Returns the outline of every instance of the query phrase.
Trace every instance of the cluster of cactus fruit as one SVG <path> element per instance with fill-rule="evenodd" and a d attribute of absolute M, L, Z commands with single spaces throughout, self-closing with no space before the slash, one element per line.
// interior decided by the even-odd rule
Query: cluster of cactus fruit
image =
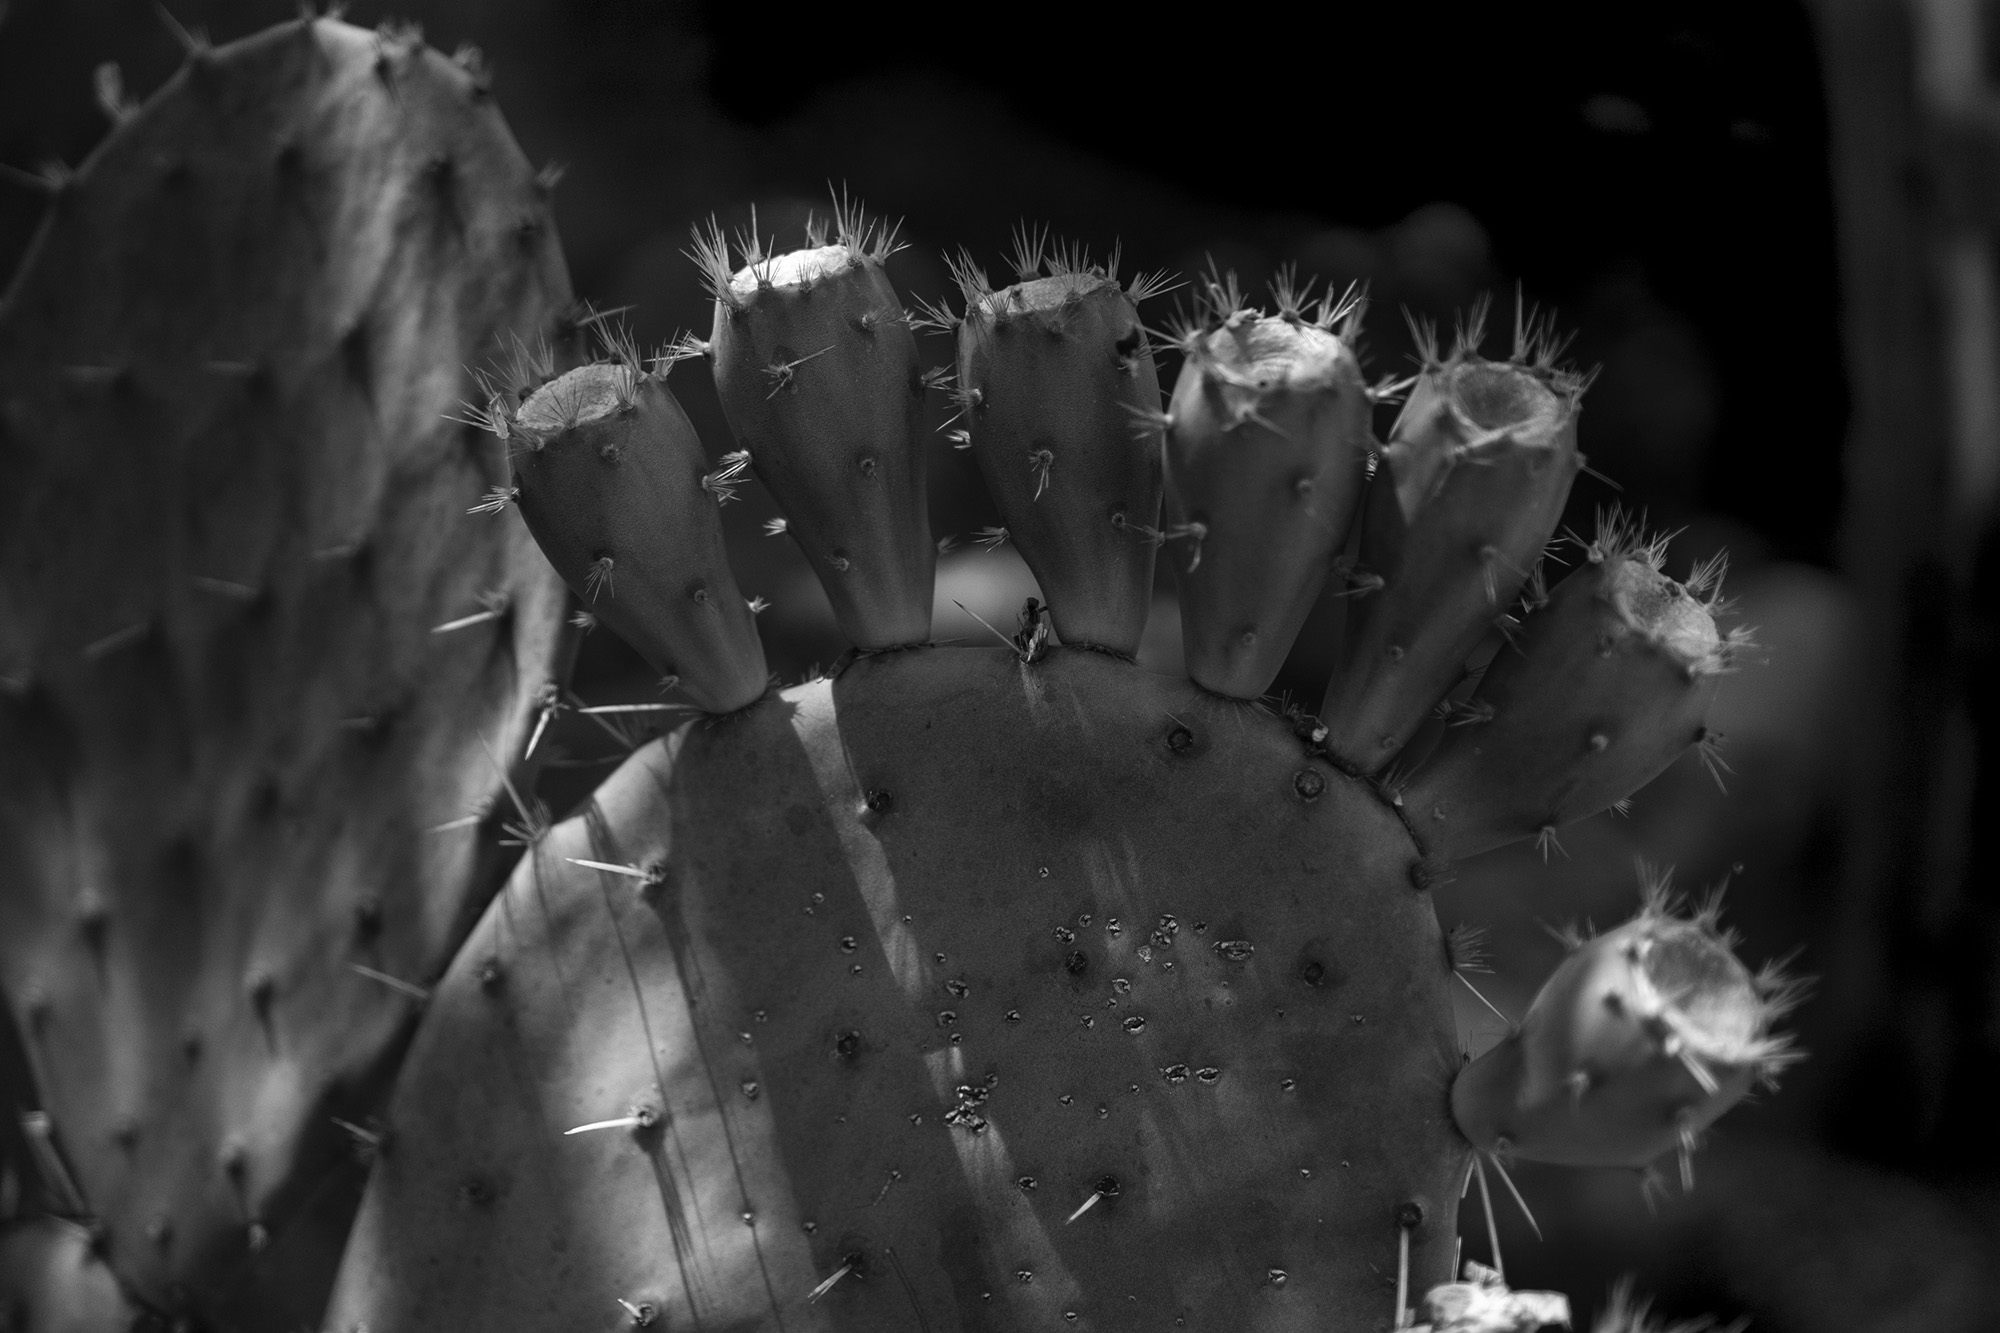
<path fill-rule="evenodd" d="M 1213 272 L 1164 331 L 1138 309 L 1169 286 L 1024 233 L 1007 287 L 954 259 L 961 304 L 907 309 L 886 272 L 896 235 L 843 199 L 794 251 L 704 228 L 691 252 L 714 300 L 713 330 L 652 352 L 569 304 L 538 184 L 485 101 L 476 62 L 311 17 L 190 63 L 70 184 L 0 317 L 1 448 L 35 483 L 0 504 L 0 746 L 26 758 L 0 774 L 0 975 L 37 1081 L 34 1127 L 48 1208 L 77 1220 L 118 1301 L 215 1327 L 440 1328 L 1505 1330 L 1567 1321 L 1565 1303 L 1459 1261 L 1458 1201 L 1506 1158 L 1636 1168 L 1689 1152 L 1706 1125 L 1794 1056 L 1773 1026 L 1795 989 L 1739 963 L 1709 904 L 1684 915 L 1656 876 L 1631 923 L 1576 944 L 1519 1024 L 1476 1059 L 1461 1051 L 1449 986 L 1476 962 L 1428 896 L 1451 862 L 1613 806 L 1706 736 L 1703 712 L 1747 638 L 1717 627 L 1719 568 L 1670 579 L 1663 545 L 1613 514 L 1551 589 L 1541 567 L 1577 471 L 1578 377 L 1542 322 L 1519 320 L 1509 356 L 1488 359 L 1478 312 L 1405 383 L 1367 383 L 1355 350 L 1365 302 L 1278 281 L 1267 313 Z M 551 824 L 522 767 L 563 694 L 567 646 L 549 568 L 697 714 L 634 753 L 570 818 Z M 992 648 L 933 646 L 926 395 L 952 395 L 951 440 L 970 450 L 1041 594 Z M 753 477 L 770 492 L 854 649 L 831 674 L 778 690 L 725 552 L 719 507 Z M 1346 610 L 1335 672 L 1317 716 L 1264 701 L 1309 613 L 1332 591 Z M 55 1327 L 47 1310 L 109 1299 L 70 1247 L 0 1266 Z M 1174 564 L 1188 679 L 1136 666 L 1162 550 Z M 669 387 L 677 365 L 711 367 L 737 450 L 713 458 Z M 180 298 L 146 284 L 164 211 L 219 258 Z M 584 365 L 525 351 L 444 422 L 461 373 L 497 345 L 566 348 L 562 320 L 604 348 Z M 138 450 L 168 494 L 101 487 Z M 955 366 L 927 371 L 917 334 L 955 336 Z M 369 1149 L 356 1209 L 343 1133 Z M 1164 402 L 1154 358 L 1164 345 L 1181 365 Z M 504 886 L 481 848 L 519 847 Z M 1407 394 L 1384 443 L 1376 409 Z"/>

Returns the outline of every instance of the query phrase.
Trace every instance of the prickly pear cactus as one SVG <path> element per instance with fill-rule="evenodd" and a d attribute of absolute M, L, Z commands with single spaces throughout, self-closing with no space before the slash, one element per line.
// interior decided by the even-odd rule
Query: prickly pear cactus
<path fill-rule="evenodd" d="M 1268 314 L 1218 278 L 1175 336 L 1184 364 L 1168 406 L 1153 391 L 1152 342 L 1109 268 L 1035 246 L 1019 287 L 998 291 L 962 261 L 963 316 L 930 309 L 922 322 L 958 331 L 961 427 L 1053 605 L 1031 601 L 1004 646 L 860 652 L 836 673 L 694 721 L 636 754 L 576 815 L 539 838 L 437 988 L 404 1070 L 328 1319 L 335 1328 L 1014 1330 L 1378 1330 L 1429 1317 L 1438 1329 L 1532 1328 L 1567 1314 L 1557 1297 L 1509 1293 L 1489 1273 L 1452 1284 L 1457 1203 L 1479 1148 L 1504 1152 L 1505 1117 L 1471 1120 L 1446 984 L 1463 957 L 1441 934 L 1429 893 L 1449 857 L 1621 800 L 1685 744 L 1729 647 L 1706 604 L 1621 538 L 1526 612 L 1485 685 L 1482 741 L 1411 746 L 1414 724 L 1454 687 L 1547 543 L 1577 464 L 1570 424 L 1583 385 L 1555 368 L 1538 333 L 1504 361 L 1479 358 L 1476 336 L 1427 366 L 1417 405 L 1371 478 L 1370 391 L 1351 348 L 1358 306 L 1285 286 Z M 906 640 L 899 609 L 928 574 L 914 522 L 893 467 L 912 376 L 881 369 L 857 322 L 886 303 L 881 258 L 850 220 L 842 244 L 771 256 L 757 243 L 732 272 L 712 231 L 697 248 L 718 305 L 709 352 L 753 467 L 767 477 L 858 642 Z M 1422 674 L 1352 670 L 1335 692 L 1377 712 L 1364 733 L 1397 736 L 1394 782 L 1328 745 L 1331 723 L 1258 704 L 1314 596 L 1336 575 L 1386 608 L 1369 638 Z M 1741 1090 L 1736 1072 L 1661 1055 L 1674 1030 L 1657 1004 L 1622 1040 L 1615 1119 L 1655 1118 L 1594 1159 L 1669 1149 Z M 1192 681 L 1148 674 L 1129 660 L 1151 548 L 1174 551 Z M 551 436 L 540 398 L 491 422 L 527 458 L 573 449 L 576 494 L 594 494 L 632 460 L 589 451 L 584 415 Z M 748 651 L 713 652 L 727 624 L 675 614 L 648 621 L 666 656 L 700 653 L 710 698 L 758 693 Z M 632 571 L 632 588 L 722 588 L 712 572 L 669 563 Z M 1537 1103 L 1535 1149 L 1580 1131 Z M 631 394 L 633 365 L 555 381 L 557 397 L 611 374 Z M 1355 522 L 1377 568 L 1336 564 Z"/>
<path fill-rule="evenodd" d="M 89 1229 L 87 1248 L 144 1307 L 214 1327 L 293 1327 L 318 1319 L 360 1179 L 338 1117 L 366 1127 L 432 981 L 493 889 L 501 863 L 481 823 L 561 661 L 562 587 L 520 528 L 466 513 L 506 472 L 489 436 L 443 419 L 466 392 L 464 368 L 549 335 L 570 297 L 543 190 L 492 106 L 475 59 L 447 60 L 407 34 L 308 19 L 217 50 L 195 42 L 181 71 L 54 191 L 48 221 L 0 310 L 0 842 L 0 981 L 32 1062 L 44 1189 Z"/>
<path fill-rule="evenodd" d="M 1409 1220 L 1417 1274 L 1441 1279 L 1452 1255 L 1451 1207 L 1464 1154 L 1448 1114 L 1456 1056 L 1436 916 L 1411 874 L 1421 857 L 1392 807 L 1316 756 L 1279 720 L 1088 649 L 1024 656 L 998 649 L 921 649 L 877 657 L 647 751 L 541 845 L 439 990 L 391 1116 L 395 1131 L 349 1257 L 353 1317 L 380 1329 L 543 1307 L 553 1328 L 617 1296 L 691 1324 L 868 1327 L 1033 1327 L 1072 1313 L 1098 1327 L 1216 1327 L 1226 1310 L 1275 1328 L 1322 1310 L 1391 1308 L 1401 1220 Z M 866 1274 L 807 1308 L 803 1298 L 854 1255 Z M 562 1130 L 607 1120 L 625 1123 L 563 1139 Z M 554 1267 L 522 1262 L 562 1241 Z"/>

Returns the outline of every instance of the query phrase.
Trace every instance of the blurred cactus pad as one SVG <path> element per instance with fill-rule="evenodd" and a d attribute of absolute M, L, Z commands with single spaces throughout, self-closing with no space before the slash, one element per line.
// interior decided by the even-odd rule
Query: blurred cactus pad
<path fill-rule="evenodd" d="M 1774 1027 L 1796 989 L 1738 962 L 1710 904 L 1684 914 L 1656 879 L 1630 925 L 1577 946 L 1516 1032 L 1474 1061 L 1455 1028 L 1450 988 L 1479 961 L 1430 900 L 1454 859 L 1558 830 L 1624 799 L 1692 746 L 1714 758 L 1704 710 L 1749 641 L 1719 621 L 1720 567 L 1669 577 L 1662 543 L 1608 514 L 1558 581 L 1542 563 L 1578 470 L 1575 426 L 1588 386 L 1538 319 L 1492 356 L 1479 310 L 1405 382 L 1365 378 L 1357 344 L 1367 301 L 1285 277 L 1261 305 L 1220 272 L 1188 283 L 1177 315 L 1141 313 L 1176 284 L 1024 229 L 1005 286 L 957 255 L 958 300 L 907 308 L 892 279 L 898 233 L 843 196 L 794 243 L 704 226 L 689 248 L 715 323 L 653 350 L 572 301 L 539 178 L 492 108 L 477 57 L 311 17 L 218 50 L 192 38 L 185 68 L 52 193 L 49 219 L 0 316 L 0 981 L 29 1066 L 0 1237 L 0 1328 L 108 1328 L 133 1319 L 219 1329 L 1161 1330 L 1525 1330 L 1568 1318 L 1564 1301 L 1457 1262 L 1459 1200 L 1511 1157 L 1636 1169 L 1691 1154 L 1704 1127 L 1796 1055 Z M 560 821 L 535 800 L 537 744 L 568 695 L 568 609 L 636 648 L 668 696 L 631 708 L 672 722 Z M 934 644 L 926 456 L 967 447 L 1041 591 L 981 646 Z M 765 485 L 853 647 L 830 671 L 781 688 L 726 556 L 718 510 L 744 485 Z M 1349 609 L 1336 672 L 1317 716 L 1266 697 L 1304 621 L 1330 599 Z M 1162 553 L 1178 586 L 1187 678 L 1135 664 Z M 734 441 L 701 441 L 672 386 L 712 373 Z M 929 395 L 956 407 L 943 435 L 926 426 Z"/>

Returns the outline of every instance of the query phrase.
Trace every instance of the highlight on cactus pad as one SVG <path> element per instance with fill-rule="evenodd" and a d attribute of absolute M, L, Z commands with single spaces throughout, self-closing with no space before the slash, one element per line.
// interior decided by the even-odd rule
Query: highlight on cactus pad
<path fill-rule="evenodd" d="M 1284 274 L 1260 303 L 1228 273 L 1121 275 L 1119 259 L 1023 226 L 1001 286 L 967 250 L 948 257 L 958 299 L 910 306 L 894 281 L 899 232 L 841 192 L 794 243 L 705 223 L 688 247 L 713 323 L 654 350 L 572 298 L 537 175 L 492 110 L 477 59 L 311 17 L 225 48 L 190 41 L 186 67 L 75 174 L 0 314 L 7 437 L 29 480 L 0 497 L 0 750 L 30 757 L 0 774 L 0 972 L 39 1092 L 29 1140 L 49 1212 L 72 1222 L 5 1251 L 47 1309 L 140 1309 L 218 1328 L 1028 1330 L 1526 1330 L 1569 1322 L 1565 1298 L 1507 1285 L 1490 1181 L 1515 1160 L 1692 1173 L 1702 1132 L 1799 1054 L 1775 1028 L 1798 986 L 1739 961 L 1713 901 L 1685 910 L 1651 870 L 1629 923 L 1575 943 L 1531 1007 L 1476 1059 L 1463 1050 L 1451 999 L 1472 961 L 1431 900 L 1455 860 L 1559 830 L 1627 799 L 1689 749 L 1717 764 L 1707 710 L 1752 644 L 1720 598 L 1720 563 L 1670 576 L 1666 540 L 1614 509 L 1590 533 L 1559 535 L 1588 387 L 1549 320 L 1521 313 L 1503 350 L 1471 310 L 1447 352 L 1427 329 L 1414 376 L 1368 380 L 1359 343 L 1369 301 Z M 932 642 L 938 551 L 927 507 L 927 458 L 967 448 L 1039 593 L 984 645 Z M 723 541 L 722 506 L 763 486 L 852 647 L 830 671 L 778 684 Z M 564 819 L 533 796 L 552 717 L 584 713 L 632 752 Z M 567 682 L 580 630 L 621 636 L 671 697 L 592 707 Z M 1332 595 L 1347 615 L 1317 714 L 1267 698 L 1303 624 Z M 102 258 L 112 236 L 144 262 L 206 255 L 210 305 L 128 285 Z M 1162 552 L 1178 594 L 1184 676 L 1137 665 Z M 674 387 L 710 375 L 733 439 L 701 439 Z M 167 490 L 136 501 L 89 480 L 138 456 Z M 1479 1185 L 1485 1261 L 1463 1255 L 1457 1213 Z M 338 214 L 299 206 L 319 191 L 367 204 Z M 640 745 L 621 712 L 671 721 Z"/>

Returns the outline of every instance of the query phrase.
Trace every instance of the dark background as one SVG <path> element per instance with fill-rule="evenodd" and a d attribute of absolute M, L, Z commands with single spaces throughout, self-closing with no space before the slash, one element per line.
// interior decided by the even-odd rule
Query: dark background
<path fill-rule="evenodd" d="M 1856 581 L 1847 459 L 1850 395 L 1823 54 L 1807 9 L 1779 3 L 1236 7 L 1175 19 L 1127 5 L 948 9 L 897 3 L 792 12 L 734 2 L 414 0 L 349 6 L 351 22 L 412 17 L 440 49 L 473 41 L 496 67 L 495 94 L 531 159 L 565 164 L 557 212 L 577 291 L 601 306 L 623 306 L 644 341 L 708 327 L 709 309 L 683 251 L 691 223 L 710 214 L 801 244 L 803 215 L 840 183 L 903 224 L 911 248 L 890 265 L 907 298 L 946 292 L 942 251 L 964 244 L 996 273 L 1017 220 L 1044 222 L 1100 251 L 1120 240 L 1128 268 L 1193 273 L 1210 259 L 1257 287 L 1285 262 L 1337 283 L 1366 281 L 1376 301 L 1366 326 L 1371 376 L 1406 371 L 1412 345 L 1403 312 L 1444 322 L 1491 292 L 1502 353 L 1517 299 L 1557 308 L 1579 364 L 1601 368 L 1582 420 L 1582 445 L 1597 473 L 1578 482 L 1567 523 L 1587 533 L 1596 509 L 1621 499 L 1676 530 L 1672 569 L 1728 546 L 1745 619 L 1760 626 L 1765 662 L 1727 685 L 1719 719 L 1735 770 L 1727 799 L 1689 762 L 1641 794 L 1632 819 L 1597 818 L 1569 832 L 1552 864 L 1516 848 L 1470 862 L 1439 900 L 1445 917 L 1489 926 L 1498 956 L 1487 997 L 1517 1017 L 1560 952 L 1541 923 L 1630 912 L 1634 854 L 1677 865 L 1690 888 L 1733 875 L 1732 909 L 1752 962 L 1796 949 L 1822 990 L 1798 1021 L 1812 1059 L 1769 1101 L 1731 1114 L 1698 1164 L 1700 1187 L 1652 1212 L 1625 1174 L 1520 1170 L 1546 1242 L 1511 1215 L 1501 1225 L 1515 1283 L 1570 1291 L 1583 1322 L 1616 1273 L 1634 1270 L 1669 1312 L 1753 1313 L 1763 1329 L 1968 1329 L 2000 1325 L 1986 1268 L 1997 1235 L 1991 1117 L 1968 1091 L 1994 1058 L 1992 949 L 1972 947 L 1937 1023 L 1907 1021 L 1902 972 L 1840 905 L 1858 758 L 1842 741 L 1860 719 L 1893 707 L 1854 666 L 1875 627 Z M 147 5 L 128 0 L 0 0 L 0 162 L 81 161 L 104 131 L 92 73 L 109 60 L 142 98 L 178 64 L 181 47 Z M 816 585 L 789 545 L 757 535 L 772 508 L 754 491 L 725 512 L 743 590 L 773 600 L 762 622 L 774 669 L 790 679 L 843 649 Z M 1031 586 L 1017 560 L 970 551 L 945 562 L 943 588 L 1002 624 Z M 935 529 L 962 534 L 997 521 L 969 460 L 941 443 L 933 456 Z M 651 696 L 636 657 L 594 634 L 577 681 L 591 702 Z M 225 41 L 290 15 L 288 4 L 182 0 L 175 15 Z M 550 784 L 559 802 L 585 791 L 615 755 L 578 730 Z M 0 271 L 10 270 L 41 215 L 36 196 L 0 184 Z M 1325 670 L 1324 627 L 1311 626 L 1280 683 L 1311 706 Z M 731 444 L 698 365 L 673 380 L 715 453 Z M 1483 1047 L 1495 1025 L 1464 995 L 1467 1041 Z M 1485 1256 L 1476 1202 L 1466 1209 L 1467 1256 Z M 1170 632 L 1147 664 L 1173 669 Z"/>
<path fill-rule="evenodd" d="M 1836 332 L 1833 233 L 1819 73 L 1804 11 L 1788 5 L 1339 6 L 1316 16 L 1269 11 L 1212 32 L 1110 6 L 947 12 L 899 2 L 790 22 L 759 5 L 534 0 L 502 6 L 428 1 L 349 7 L 350 21 L 416 18 L 440 49 L 472 40 L 494 60 L 500 101 L 530 157 L 568 166 L 559 215 L 577 289 L 601 303 L 635 302 L 642 335 L 708 322 L 683 249 L 690 220 L 713 212 L 737 226 L 753 201 L 781 232 L 839 181 L 906 226 L 913 248 L 897 266 L 905 290 L 935 295 L 941 249 L 962 244 L 995 266 L 1017 219 L 1035 219 L 1102 249 L 1119 238 L 1133 267 L 1195 271 L 1210 253 L 1254 286 L 1283 261 L 1337 281 L 1369 279 L 1377 296 L 1374 371 L 1401 371 L 1408 348 L 1398 305 L 1446 320 L 1481 290 L 1495 292 L 1505 321 L 1515 284 L 1578 330 L 1577 358 L 1607 368 L 1584 428 L 1592 461 L 1670 522 L 1700 505 L 1753 528 L 1775 554 L 1824 562 L 1832 556 L 1845 402 Z M 117 60 L 129 89 L 142 96 L 178 63 L 179 44 L 138 0 L 15 0 L 0 32 L 0 161 L 80 160 L 104 130 L 93 99 L 93 68 Z M 174 5 L 180 20 L 226 40 L 288 14 L 287 4 L 240 2 Z M 0 211 L 0 260 L 19 252 L 40 208 L 17 191 Z"/>

